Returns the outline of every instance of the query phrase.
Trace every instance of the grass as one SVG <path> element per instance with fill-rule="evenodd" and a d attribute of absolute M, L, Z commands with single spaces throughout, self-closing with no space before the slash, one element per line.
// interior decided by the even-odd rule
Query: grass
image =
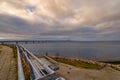
<path fill-rule="evenodd" d="M 32 80 L 30 79 L 30 68 L 29 68 L 29 65 L 26 63 L 26 61 L 22 58 L 22 56 L 21 56 L 21 60 L 22 60 L 22 66 L 23 66 L 24 75 L 25 75 L 25 80 Z M 14 55 L 13 55 L 13 58 L 15 58 L 16 60 L 17 61 L 17 49 L 16 46 L 13 45 L 4 45 L 7 46 L 13 49 L 13 53 Z M 17 62 L 16 62 L 17 63 Z M 18 64 L 17 65 L 18 65 Z M 18 66 L 17 66 L 18 67 Z M 18 75 L 17 75 L 18 76 Z M 17 80 L 17 79 L 16 80 Z"/>
<path fill-rule="evenodd" d="M 13 49 L 13 55 L 14 53 L 13 57 L 17 59 L 17 50 L 16 46 L 12 45 L 6 45 L 9 47 Z"/>
<path fill-rule="evenodd" d="M 0 49 L 2 49 L 2 45 L 0 45 Z"/>
<path fill-rule="evenodd" d="M 3 50 L 0 50 L 0 55 L 2 51 Z"/>
<path fill-rule="evenodd" d="M 0 55 L 2 51 L 1 48 L 2 50 L 2 45 L 0 45 Z"/>
<path fill-rule="evenodd" d="M 26 62 L 22 57 L 21 55 L 22 64 L 25 77 L 25 80 L 31 80 L 30 77 L 30 70 L 29 66 Z M 14 52 L 13 58 L 15 58 L 16 60 L 17 61 L 17 49 L 16 46 L 12 45 L 4 45 L 7 46 L 13 49 L 13 54 Z M 16 78 L 16 80 L 17 80 L 17 79 Z M 16 63 L 17 63 L 17 62 L 16 62 Z"/>
<path fill-rule="evenodd" d="M 12 48 L 14 56 L 13 54 L 14 59 L 15 57 L 17 61 L 17 50 L 16 46 L 15 46 L 11 44 L 4 44 L 2 45 L 7 46 L 11 48 Z"/>
<path fill-rule="evenodd" d="M 21 55 L 22 59 L 21 57 L 23 69 L 24 70 L 25 80 L 31 80 L 30 73 L 30 68 L 28 64 L 26 63 L 25 58 L 24 60 L 22 56 Z"/>
<path fill-rule="evenodd" d="M 30 80 L 30 70 L 29 66 L 26 62 L 22 57 L 21 55 L 22 64 L 25 77 L 25 80 Z M 13 58 L 16 58 L 17 59 L 17 48 L 15 46 L 11 45 L 7 45 L 7 46 L 12 48 L 13 50 L 13 54 L 14 52 Z M 18 60 L 16 60 L 16 61 L 17 61 Z"/>
<path fill-rule="evenodd" d="M 57 57 L 50 57 L 53 59 L 59 62 L 71 65 L 77 67 L 79 67 L 87 69 L 93 69 L 97 70 L 101 69 L 101 65 L 100 67 L 99 65 L 86 62 L 80 60 L 72 59 L 65 58 Z"/>
<path fill-rule="evenodd" d="M 101 62 L 113 64 L 120 64 L 120 61 L 101 61 Z"/>
<path fill-rule="evenodd" d="M 16 76 L 16 80 L 18 79 L 18 69 L 17 56 L 17 48 L 13 45 L 5 45 L 4 43 L 4 45 L 9 47 L 12 48 L 13 52 L 13 57 L 16 62 L 16 70 L 15 74 Z"/>

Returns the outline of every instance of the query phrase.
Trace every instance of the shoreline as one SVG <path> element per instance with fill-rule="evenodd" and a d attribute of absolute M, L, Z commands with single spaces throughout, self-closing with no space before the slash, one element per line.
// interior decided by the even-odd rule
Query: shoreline
<path fill-rule="evenodd" d="M 63 63 L 77 67 L 79 67 L 87 69 L 93 69 L 100 70 L 107 66 L 108 66 L 118 71 L 120 71 L 120 64 L 112 64 L 108 62 L 101 61 L 89 60 L 82 59 L 74 58 L 60 57 L 61 56 L 57 57 L 59 56 L 54 56 L 48 55 L 48 56 L 57 61 L 61 63 Z M 79 64 L 84 64 L 82 66 Z M 67 60 L 67 61 L 66 62 L 66 60 Z M 111 62 L 111 61 L 110 60 L 110 62 Z M 92 67 L 91 68 L 91 66 L 92 66 Z"/>
<path fill-rule="evenodd" d="M 60 62 L 59 64 L 60 68 L 61 69 L 57 71 L 58 75 L 60 75 L 66 79 L 67 80 L 111 80 L 109 79 L 115 80 L 119 80 L 120 79 L 119 74 L 120 76 L 120 71 L 115 69 L 116 68 L 111 67 L 111 65 L 106 64 L 108 63 L 102 63 L 107 65 L 103 66 L 105 67 L 101 67 L 101 69 L 96 68 L 98 69 L 89 69 L 91 68 L 87 69 L 89 68 L 78 67 L 71 65 L 67 63 L 66 65 L 66 63 L 62 63 Z M 73 59 L 69 58 L 65 58 L 64 56 L 65 60 L 66 60 L 66 59 L 71 62 L 76 62 L 74 61 L 79 60 L 81 59 L 77 59 L 73 58 L 75 59 L 71 58 Z M 59 57 L 53 56 L 51 57 L 50 55 L 51 58 L 55 60 L 54 58 L 58 58 L 63 59 L 63 57 Z M 91 61 L 90 64 L 92 64 Z M 84 61 L 86 61 L 85 59 Z"/>

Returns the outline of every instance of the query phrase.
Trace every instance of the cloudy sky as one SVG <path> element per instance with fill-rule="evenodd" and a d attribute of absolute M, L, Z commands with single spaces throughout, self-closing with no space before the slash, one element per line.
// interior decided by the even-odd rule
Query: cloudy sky
<path fill-rule="evenodd" d="M 120 0 L 0 0 L 0 39 L 35 39 L 48 38 L 61 39 L 80 40 L 120 40 Z"/>

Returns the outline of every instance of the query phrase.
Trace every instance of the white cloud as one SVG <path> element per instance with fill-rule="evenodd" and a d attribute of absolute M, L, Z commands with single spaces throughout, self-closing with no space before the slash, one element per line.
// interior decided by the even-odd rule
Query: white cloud
<path fill-rule="evenodd" d="M 1 0 L 0 5 L 0 32 L 4 33 L 4 34 L 8 35 L 9 33 L 17 35 L 27 35 L 34 34 L 40 36 L 46 35 L 49 36 L 49 35 L 52 36 L 56 35 L 61 36 L 67 36 L 71 37 L 76 36 L 83 37 L 84 39 L 88 39 L 93 38 L 98 39 L 102 38 L 104 39 L 107 35 L 109 40 L 116 36 L 116 38 L 119 37 L 120 29 L 119 25 L 120 23 L 120 8 L 119 10 L 120 4 L 120 0 L 102 0 L 98 1 L 94 0 L 89 1 L 89 0 L 43 0 L 16 0 Z M 86 26 L 90 27 L 88 28 L 84 27 Z M 82 30 L 84 29 L 88 30 L 86 31 Z M 89 35 L 87 35 L 88 33 L 89 31 Z"/>

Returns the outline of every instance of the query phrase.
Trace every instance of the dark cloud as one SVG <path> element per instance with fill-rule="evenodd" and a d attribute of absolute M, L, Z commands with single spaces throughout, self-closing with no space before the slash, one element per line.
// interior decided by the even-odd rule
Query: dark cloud
<path fill-rule="evenodd" d="M 25 34 L 30 32 L 31 31 L 33 30 L 29 28 L 31 27 L 28 26 L 30 26 L 27 21 L 16 16 L 9 15 L 5 15 L 1 14 L 0 17 L 0 32 L 2 32 L 8 34 L 10 33 L 15 34 Z"/>
<path fill-rule="evenodd" d="M 119 6 L 120 2 L 119 0 L 102 0 L 98 1 L 94 0 L 88 1 L 90 0 L 48 0 L 38 0 L 34 1 L 30 0 L 23 0 L 15 1 L 5 0 L 1 0 L 0 7 L 0 32 L 1 36 L 0 37 L 9 36 L 19 37 L 32 38 L 37 38 L 45 36 L 50 38 L 50 37 L 74 39 L 79 40 L 120 40 L 119 36 L 120 32 L 120 8 L 119 10 L 120 4 Z"/>

